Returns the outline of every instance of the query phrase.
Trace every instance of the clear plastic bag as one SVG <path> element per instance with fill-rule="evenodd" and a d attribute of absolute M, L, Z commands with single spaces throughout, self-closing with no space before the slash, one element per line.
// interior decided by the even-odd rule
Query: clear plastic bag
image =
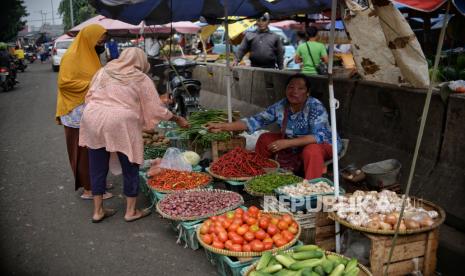
<path fill-rule="evenodd" d="M 160 167 L 163 168 L 181 171 L 186 171 L 191 172 L 192 170 L 192 166 L 187 162 L 183 156 L 181 151 L 177 148 L 169 147 L 166 151 L 163 157 L 161 162 Z"/>

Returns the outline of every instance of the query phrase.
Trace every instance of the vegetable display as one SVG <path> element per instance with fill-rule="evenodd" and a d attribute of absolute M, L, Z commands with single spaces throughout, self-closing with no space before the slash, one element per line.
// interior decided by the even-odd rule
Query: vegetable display
<path fill-rule="evenodd" d="M 161 146 L 167 146 L 170 142 L 170 140 L 163 135 L 160 134 L 156 131 L 155 131 L 149 130 L 151 131 L 144 131 L 142 134 L 143 139 L 144 141 L 144 145 Z"/>
<path fill-rule="evenodd" d="M 212 141 L 225 141 L 231 139 L 231 133 L 226 131 L 217 133 L 208 132 L 204 125 L 210 122 L 228 122 L 228 116 L 226 111 L 218 110 L 207 110 L 205 111 L 198 111 L 194 112 L 189 116 L 188 120 L 190 127 L 187 129 L 180 128 L 176 130 L 180 135 L 181 138 L 187 139 L 191 140 L 194 145 L 196 144 L 200 145 L 204 147 L 209 147 Z M 237 113 L 234 115 L 238 115 Z"/>
<path fill-rule="evenodd" d="M 379 193 L 375 191 L 366 192 L 362 191 L 355 191 L 352 195 L 339 197 L 334 207 L 337 216 L 355 226 L 359 226 L 374 230 L 394 230 L 398 221 L 402 203 L 402 198 L 394 192 L 388 190 L 384 190 Z M 407 198 L 404 216 L 400 224 L 400 232 L 404 232 L 407 230 L 414 230 L 419 228 L 432 226 L 439 215 L 437 211 L 433 210 L 428 211 L 423 208 L 415 206 L 415 201 L 412 205 L 412 199 Z"/>
<path fill-rule="evenodd" d="M 277 164 L 257 154 L 257 153 L 248 151 L 237 146 L 236 148 L 223 155 L 210 166 L 210 170 L 215 174 L 225 177 L 251 177 L 259 175 L 265 174 L 264 168 L 276 168 Z"/>
<path fill-rule="evenodd" d="M 180 171 L 168 169 L 161 169 L 161 172 L 155 175 L 148 180 L 148 185 L 152 188 L 156 190 L 164 192 L 177 191 L 192 189 L 198 188 L 206 185 L 212 180 L 210 176 L 204 173 L 194 172 Z"/>
<path fill-rule="evenodd" d="M 163 146 L 157 146 L 145 145 L 144 148 L 144 160 L 154 159 L 163 157 L 167 149 L 167 147 Z"/>
<path fill-rule="evenodd" d="M 334 188 L 324 181 L 320 181 L 315 183 L 311 183 L 307 180 L 303 180 L 303 181 L 294 185 L 290 185 L 282 187 L 278 189 L 279 193 L 287 194 L 288 195 L 294 197 L 310 196 L 312 195 L 330 193 L 334 193 Z"/>
<path fill-rule="evenodd" d="M 199 217 L 214 214 L 234 208 L 243 203 L 242 197 L 238 194 L 234 192 L 213 190 L 195 190 L 191 191 L 177 192 L 169 194 L 162 199 L 157 207 L 164 213 L 173 217 Z"/>
<path fill-rule="evenodd" d="M 200 156 L 195 152 L 191 151 L 187 151 L 183 153 L 183 156 L 186 161 L 193 166 L 194 166 L 198 165 L 200 161 Z"/>
<path fill-rule="evenodd" d="M 252 192 L 257 193 L 268 194 L 270 195 L 274 193 L 274 189 L 278 188 L 285 185 L 293 184 L 304 180 L 300 177 L 296 176 L 292 174 L 288 174 L 276 173 L 274 172 L 263 175 L 255 177 L 248 181 L 245 186 L 246 190 Z"/>
<path fill-rule="evenodd" d="M 222 249 L 234 252 L 260 252 L 270 250 L 288 245 L 295 240 L 296 236 L 299 232 L 299 225 L 290 214 L 276 214 L 263 212 L 253 205 L 247 210 L 239 208 L 234 211 L 230 211 L 220 216 L 215 216 L 211 217 L 203 223 L 198 231 L 199 237 L 203 243 L 216 249 Z"/>
<path fill-rule="evenodd" d="M 273 255 L 270 253 L 263 254 L 253 268 L 248 274 L 248 276 L 277 275 L 296 275 L 323 276 L 327 275 L 334 276 L 358 276 L 360 271 L 359 265 L 357 260 L 353 258 L 350 260 L 341 256 L 326 253 L 316 245 L 303 245 L 295 248 L 295 249 Z"/>

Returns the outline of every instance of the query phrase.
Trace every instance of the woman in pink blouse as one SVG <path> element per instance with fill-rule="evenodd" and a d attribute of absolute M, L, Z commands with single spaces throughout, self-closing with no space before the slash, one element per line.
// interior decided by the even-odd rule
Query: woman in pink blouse
<path fill-rule="evenodd" d="M 136 210 L 136 199 L 139 187 L 139 165 L 143 164 L 143 148 L 142 131 L 154 128 L 160 120 L 172 120 L 182 127 L 188 127 L 187 121 L 183 118 L 172 114 L 167 108 L 163 106 L 152 81 L 146 74 L 150 67 L 144 52 L 138 48 L 129 48 L 124 50 L 119 58 L 110 62 L 96 73 L 86 98 L 86 104 L 81 121 L 79 145 L 88 147 L 91 184 L 94 203 L 92 222 L 99 222 L 117 212 L 115 210 L 103 208 L 102 196 L 105 191 L 105 183 L 109 168 L 110 156 L 117 156 L 122 168 L 124 179 L 124 193 L 127 198 L 127 206 L 124 219 L 129 222 L 150 215 L 150 210 Z"/>

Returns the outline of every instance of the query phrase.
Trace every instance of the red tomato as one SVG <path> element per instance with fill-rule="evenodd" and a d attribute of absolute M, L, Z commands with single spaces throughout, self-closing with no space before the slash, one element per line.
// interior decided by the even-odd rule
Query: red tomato
<path fill-rule="evenodd" d="M 231 224 L 232 224 L 232 220 L 227 219 L 222 222 L 222 227 L 226 229 L 228 229 Z"/>
<path fill-rule="evenodd" d="M 278 219 L 274 217 L 273 217 L 270 222 L 272 224 L 277 225 L 279 223 L 279 219 Z"/>
<path fill-rule="evenodd" d="M 201 229 L 200 227 L 200 232 L 202 235 L 207 234 L 209 230 L 209 226 L 205 224 L 202 224 Z"/>
<path fill-rule="evenodd" d="M 239 227 L 236 232 L 240 235 L 242 236 L 243 235 L 248 231 L 248 229 L 247 225 L 243 225 Z"/>
<path fill-rule="evenodd" d="M 287 240 L 285 241 L 289 242 L 294 238 L 294 234 L 293 234 L 287 230 L 283 230 L 282 232 L 281 230 L 281 234 L 284 240 Z"/>
<path fill-rule="evenodd" d="M 284 214 L 281 218 L 281 220 L 285 221 L 287 224 L 291 224 L 293 221 L 292 216 L 291 216 L 288 214 Z"/>
<path fill-rule="evenodd" d="M 238 213 L 242 215 L 244 212 L 245 211 L 241 208 L 237 208 L 234 212 L 237 214 Z"/>
<path fill-rule="evenodd" d="M 282 235 L 280 233 L 276 233 L 278 234 L 273 235 L 272 239 L 276 244 L 276 240 L 282 239 Z"/>
<path fill-rule="evenodd" d="M 236 214 L 232 211 L 230 211 L 226 213 L 226 217 L 229 219 L 234 219 L 234 214 Z"/>
<path fill-rule="evenodd" d="M 265 250 L 269 250 L 273 248 L 273 244 L 274 244 L 272 240 L 270 239 L 272 241 L 263 241 L 264 249 Z"/>
<path fill-rule="evenodd" d="M 216 222 L 218 218 L 217 216 L 214 216 L 210 217 L 210 218 L 212 222 Z"/>
<path fill-rule="evenodd" d="M 208 234 L 204 234 L 202 237 L 202 241 L 207 244 L 210 245 L 213 241 L 213 240 L 212 236 Z"/>
<path fill-rule="evenodd" d="M 260 230 L 260 227 L 256 224 L 252 225 L 249 227 L 249 228 L 251 232 L 256 232 Z"/>
<path fill-rule="evenodd" d="M 268 237 L 263 240 L 264 244 L 265 242 L 269 242 L 274 243 L 273 239 L 269 237 Z"/>
<path fill-rule="evenodd" d="M 259 240 L 264 240 L 266 237 L 266 232 L 264 230 L 260 229 L 259 231 L 255 232 L 255 238 Z"/>
<path fill-rule="evenodd" d="M 217 235 L 221 232 L 225 232 L 226 230 L 221 226 L 215 226 L 215 234 L 217 234 Z"/>
<path fill-rule="evenodd" d="M 242 214 L 242 219 L 243 223 L 247 223 L 248 218 L 250 217 L 247 212 L 246 212 Z"/>
<path fill-rule="evenodd" d="M 226 220 L 225 216 L 218 216 L 217 221 L 222 222 Z"/>
<path fill-rule="evenodd" d="M 251 242 L 252 251 L 256 252 L 260 252 L 264 250 L 264 245 L 261 241 L 257 240 L 255 240 Z"/>
<path fill-rule="evenodd" d="M 298 229 L 292 226 L 292 225 L 287 229 L 290 233 L 295 234 L 299 233 L 298 232 Z"/>
<path fill-rule="evenodd" d="M 235 232 L 228 232 L 228 238 L 231 239 L 235 236 L 239 235 Z"/>
<path fill-rule="evenodd" d="M 231 248 L 233 244 L 232 240 L 227 240 L 224 244 L 225 248 L 229 250 L 231 250 Z"/>
<path fill-rule="evenodd" d="M 225 242 L 228 240 L 228 235 L 226 231 L 222 231 L 218 233 L 218 237 L 220 241 L 224 243 Z"/>
<path fill-rule="evenodd" d="M 290 226 L 295 228 L 298 229 L 299 228 L 299 224 L 298 226 L 297 222 L 293 221 L 295 222 L 292 222 Z"/>
<path fill-rule="evenodd" d="M 209 227 L 208 232 L 210 234 L 214 233 L 215 231 L 215 227 L 212 223 Z"/>
<path fill-rule="evenodd" d="M 236 218 L 233 220 L 233 224 L 238 224 L 239 226 L 243 224 L 243 222 L 241 217 L 237 218 Z"/>
<path fill-rule="evenodd" d="M 270 223 L 270 220 L 268 218 L 264 217 L 262 217 L 261 219 L 260 217 L 259 224 L 260 228 L 265 229 L 265 231 Z"/>
<path fill-rule="evenodd" d="M 278 228 L 281 230 L 287 230 L 289 227 L 288 223 L 283 220 L 280 220 L 278 224 Z"/>
<path fill-rule="evenodd" d="M 244 241 L 244 240 L 241 236 L 237 235 L 239 236 L 235 236 L 232 238 L 232 242 L 235 244 L 239 244 L 242 245 Z"/>
<path fill-rule="evenodd" d="M 243 236 L 245 240 L 249 242 L 255 239 L 255 236 L 253 232 L 247 231 Z"/>
<path fill-rule="evenodd" d="M 241 252 L 243 249 L 242 245 L 238 244 L 233 244 L 231 247 L 231 251 L 237 252 Z"/>
<path fill-rule="evenodd" d="M 243 252 L 252 252 L 252 249 L 250 244 L 244 244 L 242 247 Z"/>
<path fill-rule="evenodd" d="M 287 245 L 287 241 L 282 238 L 275 240 L 274 242 L 276 246 L 276 247 L 280 247 L 285 245 L 286 243 Z"/>
<path fill-rule="evenodd" d="M 212 237 L 213 241 L 215 241 L 220 242 L 218 237 L 215 233 L 213 233 L 209 235 L 213 236 Z"/>
<path fill-rule="evenodd" d="M 206 222 L 205 220 L 203 224 L 209 226 L 212 224 L 212 220 L 211 219 L 207 219 Z"/>
<path fill-rule="evenodd" d="M 212 246 L 219 249 L 224 249 L 224 244 L 221 242 L 217 241 L 213 241 Z"/>
<path fill-rule="evenodd" d="M 252 217 L 248 217 L 246 221 L 246 223 L 250 226 L 254 225 L 254 223 L 255 225 L 257 221 L 256 219 Z"/>
<path fill-rule="evenodd" d="M 248 212 L 252 214 L 258 214 L 259 210 L 260 209 L 255 206 L 252 206 L 248 208 Z"/>
<path fill-rule="evenodd" d="M 269 236 L 273 236 L 277 233 L 278 233 L 279 230 L 276 225 L 272 224 L 270 224 L 267 229 L 267 233 L 271 235 Z"/>
<path fill-rule="evenodd" d="M 236 231 L 239 227 L 239 225 L 234 223 L 232 224 L 228 227 L 228 231 L 232 232 L 236 232 Z"/>

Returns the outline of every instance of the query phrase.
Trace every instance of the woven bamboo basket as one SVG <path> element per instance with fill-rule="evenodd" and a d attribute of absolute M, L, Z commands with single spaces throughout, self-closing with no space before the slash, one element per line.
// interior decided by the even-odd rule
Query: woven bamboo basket
<path fill-rule="evenodd" d="M 280 251 L 285 250 L 293 246 L 297 241 L 301 233 L 301 227 L 299 224 L 298 232 L 290 242 L 280 247 L 273 248 L 270 250 L 259 252 L 237 252 L 224 249 L 218 249 L 211 246 L 202 241 L 200 231 L 200 226 L 197 230 L 197 238 L 202 246 L 207 250 L 217 254 L 228 256 L 232 256 L 240 258 L 261 256 L 263 253 L 268 251 L 273 253 Z M 280 216 L 289 213 L 273 212 L 262 212 L 262 214 L 268 214 L 274 216 Z"/>
<path fill-rule="evenodd" d="M 368 268 L 363 265 L 359 263 L 358 265 L 357 265 L 360 270 L 358 276 L 372 276 L 372 274 Z M 258 263 L 258 261 L 257 261 L 248 268 L 244 275 L 245 276 L 249 276 L 249 274 L 253 271 L 255 271 L 255 269 Z M 325 251 L 325 254 L 328 255 L 332 255 L 340 257 L 347 259 L 350 259 L 344 256 L 333 252 L 327 251 Z M 292 248 L 291 250 L 284 251 L 287 253 L 293 252 Z"/>
<path fill-rule="evenodd" d="M 227 212 L 235 209 L 239 207 L 245 203 L 241 195 L 237 193 L 229 191 L 217 189 L 193 189 L 191 190 L 176 192 L 177 193 L 186 193 L 197 192 L 222 193 L 235 193 L 240 197 L 240 201 L 226 208 L 207 214 L 199 216 L 185 217 L 180 216 L 178 217 L 169 215 L 162 210 L 160 206 L 161 203 L 166 200 L 170 200 L 170 195 L 174 195 L 176 193 L 172 193 L 166 196 L 156 204 L 156 209 L 159 214 L 164 218 L 177 221 L 187 221 L 200 220 L 208 218 L 212 216 L 220 215 Z M 209 204 L 209 202 L 205 202 L 205 204 Z"/>
<path fill-rule="evenodd" d="M 256 176 L 244 177 L 227 177 L 216 174 L 209 169 L 211 168 L 207 168 L 206 171 L 212 176 L 218 179 L 220 179 L 226 181 L 247 181 L 251 179 Z M 271 171 L 275 170 L 279 168 L 279 164 L 277 161 L 270 159 L 268 160 L 271 161 L 277 166 L 273 168 L 264 168 L 265 174 Z"/>
<path fill-rule="evenodd" d="M 147 184 L 150 189 L 160 193 L 170 193 L 184 191 L 190 190 L 192 189 L 176 190 L 166 190 L 153 187 L 148 183 L 150 183 L 150 179 L 154 178 L 153 177 L 148 179 Z M 206 187 L 212 183 L 213 182 L 213 178 L 209 174 L 201 172 L 192 172 L 198 174 L 202 174 L 208 176 L 209 180 L 209 181 L 194 188 L 195 189 L 201 189 Z"/>
<path fill-rule="evenodd" d="M 438 217 L 434 219 L 434 224 L 428 227 L 423 227 L 416 229 L 408 229 L 404 231 L 399 231 L 399 235 L 406 235 L 419 233 L 426 232 L 430 231 L 440 226 L 445 220 L 446 215 L 444 209 L 443 209 L 435 204 L 426 200 L 410 197 L 410 198 L 416 202 L 415 207 L 421 207 L 428 211 L 434 210 L 438 212 Z M 348 228 L 359 231 L 369 233 L 385 235 L 394 235 L 396 230 L 376 230 L 361 226 L 356 226 L 350 223 L 346 220 L 341 218 L 334 212 L 330 212 L 328 217 L 333 220 L 343 225 Z"/>

